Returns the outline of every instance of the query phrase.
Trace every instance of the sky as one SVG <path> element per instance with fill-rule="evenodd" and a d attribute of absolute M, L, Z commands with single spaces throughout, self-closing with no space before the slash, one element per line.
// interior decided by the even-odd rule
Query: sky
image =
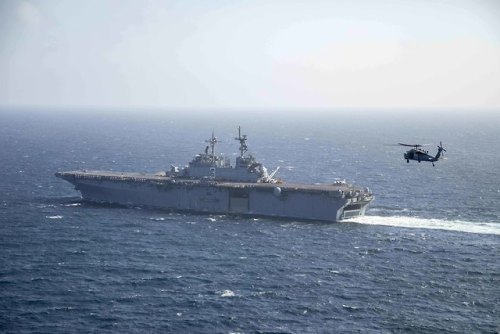
<path fill-rule="evenodd" d="M 81 1 L 59 0 L 0 0 L 0 107 L 167 108 L 226 109 L 236 108 L 277 109 L 338 109 L 347 108 L 370 109 L 464 109 L 500 110 L 500 1 L 490 0 L 224 0 L 150 0 L 91 0 Z"/>

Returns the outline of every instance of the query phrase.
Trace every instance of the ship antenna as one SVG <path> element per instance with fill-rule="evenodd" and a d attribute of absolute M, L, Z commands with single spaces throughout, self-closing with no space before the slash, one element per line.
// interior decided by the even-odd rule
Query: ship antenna
<path fill-rule="evenodd" d="M 212 137 L 204 142 L 209 143 L 211 150 L 211 158 L 212 162 L 215 162 L 215 145 L 218 141 L 216 137 L 214 135 L 214 131 L 212 131 Z"/>
<path fill-rule="evenodd" d="M 240 157 L 243 157 L 244 153 L 248 150 L 248 148 L 246 144 L 247 136 L 245 135 L 241 135 L 241 126 L 239 126 L 238 129 L 238 137 L 234 139 L 237 140 L 240 142 L 240 149 L 239 147 L 240 153 Z"/>

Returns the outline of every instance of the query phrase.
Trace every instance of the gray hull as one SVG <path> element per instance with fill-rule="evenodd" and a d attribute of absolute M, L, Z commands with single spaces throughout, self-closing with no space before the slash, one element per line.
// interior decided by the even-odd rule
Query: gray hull
<path fill-rule="evenodd" d="M 355 216 L 364 215 L 366 209 L 373 197 L 368 189 L 357 188 L 343 183 L 314 185 L 279 183 L 280 184 L 229 182 L 202 180 L 182 180 L 150 174 L 126 173 L 115 173 L 95 171 L 56 172 L 57 176 L 73 184 L 76 190 L 80 191 L 84 200 L 95 202 L 147 206 L 173 210 L 220 214 L 237 214 L 288 218 L 304 220 L 336 221 Z"/>

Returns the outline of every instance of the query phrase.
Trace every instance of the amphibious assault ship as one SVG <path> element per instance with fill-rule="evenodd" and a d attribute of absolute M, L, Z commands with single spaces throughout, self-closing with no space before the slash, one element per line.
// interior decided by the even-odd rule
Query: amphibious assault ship
<path fill-rule="evenodd" d="M 207 145 L 203 153 L 197 154 L 187 166 L 182 168 L 171 166 L 170 171 L 153 174 L 85 170 L 64 172 L 57 172 L 55 175 L 73 184 L 85 201 L 140 206 L 148 206 L 177 211 L 184 211 L 215 214 L 228 214 L 277 217 L 304 220 L 314 220 L 335 222 L 347 218 L 363 215 L 374 196 L 368 188 L 355 187 L 342 180 L 327 184 L 307 184 L 291 183 L 273 178 L 279 167 L 270 173 L 255 157 L 247 153 L 247 135 L 241 135 L 240 127 L 237 138 L 240 153 L 233 167 L 228 159 L 215 154 L 215 147 L 218 141 L 214 134 L 206 141 Z"/>

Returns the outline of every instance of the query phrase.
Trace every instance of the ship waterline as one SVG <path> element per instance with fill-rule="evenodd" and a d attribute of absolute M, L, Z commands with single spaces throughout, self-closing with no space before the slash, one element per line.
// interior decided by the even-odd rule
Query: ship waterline
<path fill-rule="evenodd" d="M 204 153 L 196 155 L 187 167 L 180 169 L 174 166 L 169 172 L 162 172 L 155 174 L 97 171 L 84 170 L 80 171 L 59 172 L 55 175 L 73 184 L 84 200 L 93 202 L 152 207 L 178 211 L 184 211 L 217 214 L 231 214 L 273 217 L 334 222 L 347 218 L 363 215 L 374 196 L 368 188 L 355 187 L 344 182 L 336 182 L 329 184 L 298 184 L 274 180 L 276 170 L 269 175 L 266 168 L 256 161 L 252 155 L 246 155 L 246 135 L 235 138 L 240 141 L 240 154 L 234 167 L 230 165 L 229 161 L 215 155 L 214 147 L 218 140 L 212 134 Z"/>

